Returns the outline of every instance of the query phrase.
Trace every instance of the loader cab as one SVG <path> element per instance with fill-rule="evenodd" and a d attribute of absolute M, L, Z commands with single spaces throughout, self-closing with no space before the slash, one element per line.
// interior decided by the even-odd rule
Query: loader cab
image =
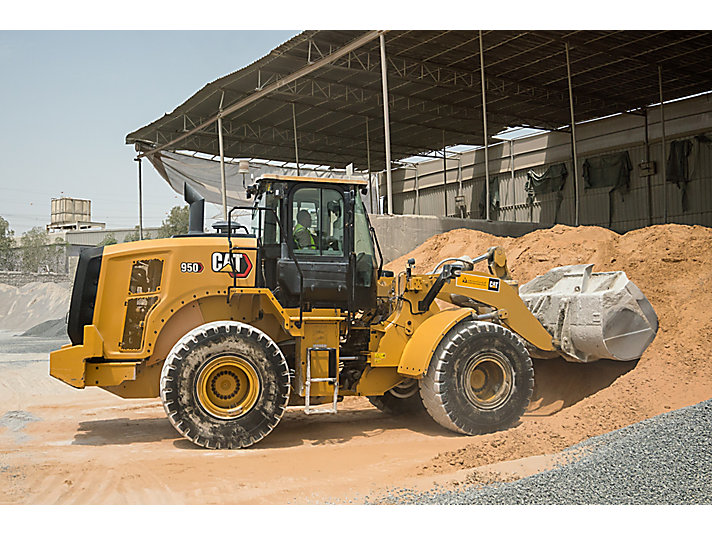
<path fill-rule="evenodd" d="M 259 239 L 258 243 L 261 272 L 259 284 L 272 290 L 282 305 L 286 307 L 298 306 L 303 292 L 303 302 L 309 307 L 324 307 L 355 311 L 361 309 L 369 309 L 375 306 L 378 264 L 370 226 L 360 192 L 366 185 L 365 180 L 264 175 L 255 188 L 256 200 L 252 226 Z"/>

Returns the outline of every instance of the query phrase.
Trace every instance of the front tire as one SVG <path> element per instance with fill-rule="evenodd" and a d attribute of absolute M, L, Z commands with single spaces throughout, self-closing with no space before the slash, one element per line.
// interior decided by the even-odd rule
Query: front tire
<path fill-rule="evenodd" d="M 521 338 L 509 330 L 497 324 L 475 321 L 467 321 L 454 326 L 443 339 L 434 353 L 425 376 L 420 382 L 420 393 L 425 407 L 434 420 L 444 427 L 459 433 L 470 435 L 489 433 L 505 429 L 517 422 L 527 407 L 533 393 L 534 377 L 532 362 Z"/>
<path fill-rule="evenodd" d="M 164 408 L 172 424 L 177 431 L 197 445 L 211 449 L 248 447 L 259 441 L 271 432 L 281 419 L 288 402 L 290 386 L 288 367 L 284 356 L 276 344 L 263 332 L 249 325 L 232 321 L 217 321 L 197 327 L 178 341 L 167 357 L 162 370 L 160 392 Z"/>

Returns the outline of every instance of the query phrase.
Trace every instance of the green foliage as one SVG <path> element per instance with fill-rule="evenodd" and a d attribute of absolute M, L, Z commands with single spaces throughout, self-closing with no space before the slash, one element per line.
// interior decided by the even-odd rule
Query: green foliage
<path fill-rule="evenodd" d="M 184 235 L 188 233 L 189 210 L 189 206 L 185 205 L 180 207 L 173 207 L 166 219 L 164 219 L 161 226 L 158 231 L 158 238 L 164 238 L 171 237 L 175 235 Z"/>
<path fill-rule="evenodd" d="M 97 246 L 104 246 L 111 245 L 119 243 L 118 242 L 115 236 L 112 232 L 109 232 L 104 238 L 103 240 L 99 242 Z"/>
<path fill-rule="evenodd" d="M 123 241 L 124 243 L 129 242 L 137 241 L 140 239 L 139 234 L 139 227 L 140 226 L 136 225 L 133 232 L 128 233 L 125 237 Z M 143 234 L 143 239 L 145 240 L 152 239 L 150 232 L 144 231 Z"/>
<path fill-rule="evenodd" d="M 0 269 L 10 269 L 12 264 L 11 255 L 11 250 L 14 245 L 14 231 L 10 229 L 9 222 L 0 215 Z"/>
<path fill-rule="evenodd" d="M 15 232 L 10 228 L 9 222 L 0 215 L 0 250 L 11 248 L 14 243 L 13 237 Z"/>
<path fill-rule="evenodd" d="M 51 259 L 49 247 L 49 238 L 44 228 L 37 226 L 24 233 L 21 238 L 22 256 L 22 260 L 23 270 L 27 272 L 36 273 L 43 267 L 50 263 Z"/>

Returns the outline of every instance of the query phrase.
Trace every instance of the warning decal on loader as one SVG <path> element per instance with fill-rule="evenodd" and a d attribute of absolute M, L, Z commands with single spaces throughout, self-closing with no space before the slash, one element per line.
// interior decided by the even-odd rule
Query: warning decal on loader
<path fill-rule="evenodd" d="M 246 254 L 240 253 L 233 253 L 235 267 L 234 272 L 230 260 L 230 254 L 227 252 L 213 252 L 211 260 L 211 264 L 213 272 L 223 272 L 227 273 L 234 278 L 244 278 L 248 276 L 252 269 L 253 265 L 250 259 Z"/>
<path fill-rule="evenodd" d="M 474 275 L 463 274 L 456 279 L 456 286 L 474 289 L 485 290 L 499 292 L 500 284 L 500 279 L 496 278 L 492 278 Z"/>

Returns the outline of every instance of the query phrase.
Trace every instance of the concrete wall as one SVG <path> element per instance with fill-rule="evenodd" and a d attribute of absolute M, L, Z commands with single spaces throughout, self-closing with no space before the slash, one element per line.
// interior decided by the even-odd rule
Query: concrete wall
<path fill-rule="evenodd" d="M 0 271 L 0 284 L 5 284 L 17 287 L 21 287 L 32 282 L 52 282 L 56 283 L 67 282 L 72 282 L 73 278 L 70 274 L 59 273 L 25 273 L 14 271 Z"/>
<path fill-rule="evenodd" d="M 138 232 L 137 228 L 107 228 L 101 229 L 91 228 L 93 229 L 59 231 L 48 234 L 52 241 L 58 237 L 63 239 L 71 245 L 84 246 L 96 246 L 110 234 L 116 239 L 118 243 L 123 243 L 127 236 Z M 144 236 L 147 238 L 156 238 L 159 227 L 149 227 L 144 229 Z"/>
<path fill-rule="evenodd" d="M 411 251 L 431 237 L 454 229 L 465 228 L 477 230 L 499 236 L 518 237 L 534 230 L 547 227 L 547 225 L 536 223 L 523 223 L 503 221 L 490 221 L 430 216 L 404 215 L 376 215 L 370 214 L 369 218 L 376 232 L 385 264 Z M 487 251 L 471 251 L 473 256 Z"/>

